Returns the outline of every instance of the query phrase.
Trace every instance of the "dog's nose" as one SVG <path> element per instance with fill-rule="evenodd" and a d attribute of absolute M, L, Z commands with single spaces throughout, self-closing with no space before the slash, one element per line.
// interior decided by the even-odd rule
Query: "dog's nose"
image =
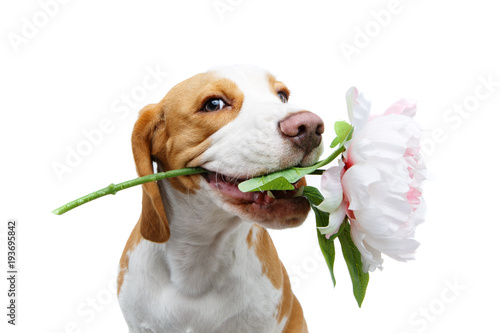
<path fill-rule="evenodd" d="M 284 136 L 294 144 L 304 151 L 306 155 L 321 144 L 321 136 L 324 132 L 324 124 L 321 118 L 312 112 L 306 111 L 295 113 L 285 118 L 279 122 L 279 129 L 283 136 Z"/>

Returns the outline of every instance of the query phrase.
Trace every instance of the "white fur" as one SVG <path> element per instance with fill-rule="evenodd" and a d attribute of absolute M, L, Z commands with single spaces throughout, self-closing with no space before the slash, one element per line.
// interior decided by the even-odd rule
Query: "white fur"
<path fill-rule="evenodd" d="M 238 178 L 245 178 L 268 173 L 299 164 L 308 165 L 319 158 L 322 152 L 322 146 L 304 158 L 302 152 L 298 151 L 283 138 L 278 131 L 278 123 L 288 115 L 304 110 L 290 103 L 282 103 L 277 95 L 270 91 L 266 72 L 254 67 L 240 66 L 238 67 L 227 67 L 216 69 L 215 73 L 219 76 L 228 78 L 237 84 L 244 94 L 244 102 L 237 118 L 214 134 L 211 138 L 213 145 L 203 154 L 204 160 L 203 167 L 216 172 L 220 172 Z"/>

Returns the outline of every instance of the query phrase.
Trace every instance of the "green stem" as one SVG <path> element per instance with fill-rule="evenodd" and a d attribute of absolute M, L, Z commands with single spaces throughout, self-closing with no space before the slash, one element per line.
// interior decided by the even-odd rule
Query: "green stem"
<path fill-rule="evenodd" d="M 320 162 L 316 165 L 318 169 L 319 168 L 322 167 L 334 161 L 341 153 L 345 151 L 345 147 L 343 146 L 339 148 L 333 153 L 324 160 Z"/>
<path fill-rule="evenodd" d="M 198 167 L 194 168 L 187 168 L 181 169 L 158 173 L 142 177 L 116 184 L 112 184 L 102 189 L 89 194 L 68 203 L 51 212 L 57 215 L 61 215 L 72 209 L 103 196 L 110 194 L 115 194 L 119 191 L 135 186 L 150 182 L 173 177 L 191 175 L 195 174 L 206 173 L 208 170 Z"/>
<path fill-rule="evenodd" d="M 104 188 L 84 196 L 68 203 L 52 211 L 55 215 L 61 215 L 79 206 L 96 199 L 109 194 L 115 194 L 119 191 L 135 186 L 150 182 L 168 178 L 204 173 L 208 172 L 207 170 L 199 167 L 194 168 L 187 168 L 175 170 L 153 174 L 116 184 L 111 184 Z M 334 152 L 334 153 L 324 160 L 314 165 L 314 170 L 309 172 L 308 174 L 315 175 L 320 175 L 325 171 L 317 169 L 332 162 L 337 156 L 345 150 L 345 148 L 341 147 Z"/>
<path fill-rule="evenodd" d="M 354 131 L 354 127 L 351 127 L 349 131 L 342 142 L 337 150 L 336 150 L 329 156 L 324 160 L 319 162 L 315 167 L 320 168 L 332 162 L 342 153 L 346 150 L 345 145 L 346 141 L 350 140 Z"/>
<path fill-rule="evenodd" d="M 322 175 L 326 170 L 321 169 L 317 169 L 312 172 L 308 174 L 310 175 Z"/>

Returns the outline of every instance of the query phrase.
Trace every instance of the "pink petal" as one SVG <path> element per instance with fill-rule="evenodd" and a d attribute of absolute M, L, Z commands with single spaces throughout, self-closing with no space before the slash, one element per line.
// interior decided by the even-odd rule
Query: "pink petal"
<path fill-rule="evenodd" d="M 384 114 L 384 115 L 393 114 L 399 114 L 404 115 L 410 117 L 414 117 L 416 114 L 416 102 L 412 100 L 408 99 L 400 99 L 395 103 L 388 108 Z"/>
<path fill-rule="evenodd" d="M 410 190 L 407 194 L 407 198 L 408 202 L 412 205 L 418 205 L 420 202 L 420 198 L 422 194 L 418 189 L 414 188 L 410 188 Z"/>

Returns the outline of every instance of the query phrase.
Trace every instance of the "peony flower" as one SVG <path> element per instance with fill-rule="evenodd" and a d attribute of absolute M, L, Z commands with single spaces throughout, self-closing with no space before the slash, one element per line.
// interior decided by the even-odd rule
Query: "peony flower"
<path fill-rule="evenodd" d="M 321 181 L 321 191 L 325 199 L 317 208 L 330 214 L 329 226 L 318 229 L 328 238 L 337 232 L 347 215 L 351 225 L 351 236 L 362 256 L 364 272 L 373 271 L 377 268 L 382 269 L 382 253 L 398 261 L 414 260 L 414 254 L 419 244 L 414 238 L 416 226 L 424 221 L 425 204 L 422 198 L 421 184 L 424 179 L 425 167 L 419 152 L 421 131 L 412 118 L 416 113 L 416 105 L 413 101 L 402 99 L 395 103 L 382 115 L 369 117 L 370 103 L 353 87 L 347 93 L 346 97 L 350 121 L 354 128 L 353 138 L 346 144 L 346 150 L 338 166 L 332 167 L 323 173 Z"/>

